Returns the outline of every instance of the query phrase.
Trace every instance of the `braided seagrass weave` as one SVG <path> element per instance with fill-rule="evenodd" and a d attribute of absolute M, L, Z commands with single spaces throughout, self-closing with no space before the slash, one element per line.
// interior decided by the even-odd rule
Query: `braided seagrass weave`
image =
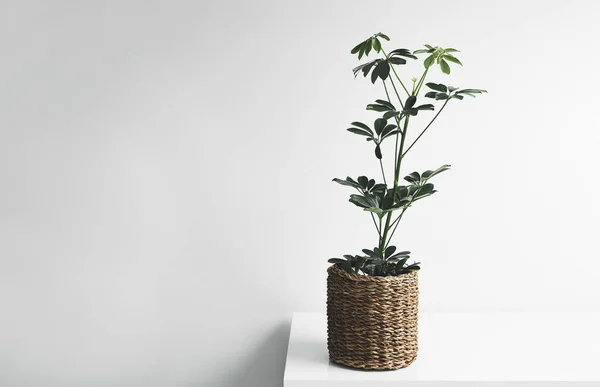
<path fill-rule="evenodd" d="M 416 359 L 418 348 L 417 334 L 418 312 L 418 271 L 396 276 L 361 276 L 348 273 L 334 265 L 328 268 L 327 291 L 328 347 L 330 360 L 343 365 L 355 368 L 379 370 L 399 369 L 409 365 Z"/>

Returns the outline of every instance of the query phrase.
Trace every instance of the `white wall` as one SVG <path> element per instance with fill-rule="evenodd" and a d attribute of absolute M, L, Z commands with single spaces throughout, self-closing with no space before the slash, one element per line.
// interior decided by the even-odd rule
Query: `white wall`
<path fill-rule="evenodd" d="M 387 48 L 416 48 L 425 43 L 459 48 L 465 68 L 454 67 L 451 79 L 437 72 L 429 80 L 489 89 L 489 95 L 452 104 L 408 159 L 406 173 L 451 163 L 454 169 L 436 179 L 440 192 L 408 213 L 395 241 L 421 261 L 422 310 L 600 310 L 600 261 L 598 257 L 600 132 L 597 103 L 600 81 L 597 46 L 599 5 L 588 1 L 483 1 L 371 2 L 357 1 L 184 2 L 112 1 L 3 1 L 0 15 L 0 386 L 215 386 L 280 386 L 291 312 L 324 310 L 326 258 L 375 245 L 371 219 L 347 202 L 347 190 L 330 182 L 331 178 L 379 173 L 370 146 L 344 131 L 350 121 L 376 118 L 363 109 L 383 92 L 363 79 L 353 80 L 350 69 L 357 63 L 348 52 L 357 42 L 380 30 L 393 38 Z M 409 77 L 420 72 L 419 64 L 401 70 Z"/>

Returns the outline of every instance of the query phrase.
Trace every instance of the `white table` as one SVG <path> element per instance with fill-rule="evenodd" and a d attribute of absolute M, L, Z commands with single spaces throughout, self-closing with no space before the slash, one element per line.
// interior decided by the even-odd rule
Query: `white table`
<path fill-rule="evenodd" d="M 346 368 L 329 362 L 326 344 L 326 318 L 324 314 L 294 313 L 291 329 L 283 387 L 376 387 L 380 386 L 431 387 L 461 386 L 528 387 L 552 386 L 556 387 L 579 386 L 600 386 L 600 313 L 421 313 L 419 325 L 419 354 L 417 359 L 409 368 L 393 371 L 363 371 Z"/>

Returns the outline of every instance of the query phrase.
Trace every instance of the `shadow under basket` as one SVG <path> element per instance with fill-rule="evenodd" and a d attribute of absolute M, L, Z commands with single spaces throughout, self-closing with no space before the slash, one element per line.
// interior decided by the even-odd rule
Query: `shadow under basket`
<path fill-rule="evenodd" d="M 328 346 L 330 361 L 354 368 L 376 370 L 387 370 L 407 367 L 416 359 L 418 348 L 418 271 L 396 276 L 361 276 L 348 273 L 334 265 L 328 268 L 327 293 Z"/>

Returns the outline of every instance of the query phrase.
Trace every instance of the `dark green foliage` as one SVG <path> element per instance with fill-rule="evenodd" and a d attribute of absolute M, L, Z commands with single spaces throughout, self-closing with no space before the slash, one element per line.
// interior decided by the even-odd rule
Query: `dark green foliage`
<path fill-rule="evenodd" d="M 368 56 L 368 55 L 372 49 L 376 52 L 381 52 L 381 42 L 379 38 L 389 41 L 390 40 L 388 36 L 381 33 L 377 33 L 364 41 L 358 44 L 351 50 L 351 54 L 357 54 L 359 61 L 363 55 Z"/>
<path fill-rule="evenodd" d="M 396 250 L 396 246 L 388 246 L 383 252 L 377 247 L 371 249 L 362 249 L 364 255 L 344 255 L 344 258 L 331 258 L 327 261 L 350 273 L 371 275 L 376 276 L 392 276 L 409 273 L 421 269 L 418 262 L 410 264 L 406 264 L 410 256 L 410 251 L 404 251 L 394 254 Z"/>
<path fill-rule="evenodd" d="M 465 96 L 474 97 L 487 91 L 479 89 L 461 89 L 439 83 L 425 81 L 433 66 L 438 65 L 442 73 L 451 74 L 451 66 L 463 65 L 455 55 L 456 49 L 427 45 L 422 49 L 413 52 L 403 48 L 392 50 L 387 54 L 382 45 L 390 38 L 385 34 L 377 33 L 356 45 L 350 52 L 361 59 L 375 52 L 379 57 L 359 65 L 352 70 L 356 78 L 360 72 L 374 84 L 380 79 L 385 92 L 385 97 L 367 105 L 365 110 L 378 114 L 371 126 L 359 121 L 352 122 L 347 130 L 374 145 L 373 152 L 381 170 L 384 183 L 378 183 L 373 179 L 363 175 L 357 178 L 333 179 L 338 184 L 355 189 L 348 201 L 369 214 L 376 228 L 379 237 L 378 246 L 372 249 L 362 249 L 363 255 L 345 255 L 341 258 L 332 258 L 328 261 L 350 273 L 381 276 L 405 274 L 420 269 L 419 263 L 409 264 L 410 251 L 396 252 L 396 248 L 389 245 L 404 212 L 418 201 L 437 192 L 430 179 L 440 173 L 449 169 L 451 165 L 443 165 L 438 169 L 410 173 L 404 177 L 405 185 L 401 185 L 401 167 L 404 158 L 451 100 L 463 100 Z M 394 67 L 405 65 L 409 59 L 416 59 L 422 53 L 424 68 L 421 78 L 412 78 L 412 86 L 401 81 L 401 68 Z M 437 110 L 430 122 L 419 132 L 408 131 L 408 125 L 419 112 Z M 384 163 L 390 155 L 382 150 L 382 142 L 388 138 L 393 138 L 395 147 L 391 159 L 394 168 L 393 181 L 386 179 Z M 438 109 L 432 104 L 418 104 L 421 88 L 425 85 L 429 90 L 423 93 L 425 97 L 439 102 Z M 406 134 L 409 138 L 413 132 L 415 136 L 407 140 Z"/>
<path fill-rule="evenodd" d="M 431 104 L 426 104 L 418 106 L 414 106 L 417 100 L 416 96 L 411 96 L 409 97 L 408 97 L 404 104 L 404 109 L 402 110 L 402 114 L 406 116 L 416 116 L 420 110 L 433 110 L 436 108 Z"/>
<path fill-rule="evenodd" d="M 407 63 L 405 58 L 418 59 L 407 49 L 397 49 L 392 51 L 384 57 L 376 59 L 358 66 L 353 69 L 355 78 L 361 71 L 365 78 L 371 72 L 371 80 L 374 84 L 378 79 L 386 80 L 390 73 L 390 65 L 402 65 Z M 386 34 L 378 33 L 355 46 L 351 51 L 352 54 L 357 54 L 359 61 L 363 56 L 368 56 L 372 49 L 378 53 L 382 50 L 380 38 L 389 40 Z"/>
<path fill-rule="evenodd" d="M 426 86 L 434 91 L 426 92 L 425 97 L 434 99 L 439 100 L 444 100 L 455 99 L 462 100 L 464 95 L 474 97 L 478 94 L 487 93 L 487 90 L 475 89 L 459 89 L 455 87 L 449 86 L 439 83 L 427 83 Z"/>

